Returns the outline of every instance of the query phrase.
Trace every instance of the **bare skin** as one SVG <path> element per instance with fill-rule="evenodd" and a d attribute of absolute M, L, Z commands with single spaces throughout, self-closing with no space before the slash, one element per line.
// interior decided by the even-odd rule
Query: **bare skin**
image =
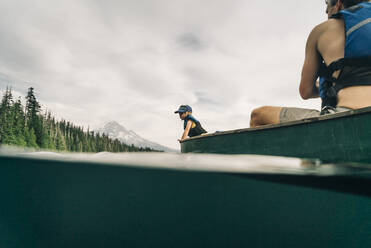
<path fill-rule="evenodd" d="M 344 21 L 340 19 L 330 19 L 315 27 L 311 32 L 307 40 L 304 65 L 302 69 L 301 80 L 299 88 L 299 93 L 304 100 L 318 97 L 318 89 L 314 85 L 318 85 L 317 81 L 319 68 L 322 60 L 328 65 L 337 60 L 344 57 L 345 36 Z M 371 106 L 371 86 L 354 86 L 340 90 L 338 94 L 338 106 L 340 106 L 354 109 Z M 252 127 L 269 124 L 275 124 L 280 123 L 279 117 L 282 107 L 265 106 L 252 110 L 250 125 Z M 329 17 L 336 13 L 344 8 L 343 4 L 338 0 L 334 6 L 329 5 L 331 1 L 327 2 L 327 7 L 326 12 Z M 340 74 L 338 70 L 333 76 L 336 77 Z"/>
<path fill-rule="evenodd" d="M 186 127 L 182 135 L 181 139 L 178 139 L 179 143 L 180 142 L 187 138 L 192 125 L 192 121 L 190 120 L 188 120 L 186 126 Z M 183 120 L 191 113 L 189 112 L 182 112 L 184 113 L 179 113 L 179 116 L 181 120 Z"/>
<path fill-rule="evenodd" d="M 276 124 L 280 123 L 280 113 L 282 109 L 282 107 L 272 106 L 262 106 L 252 111 L 250 121 L 250 127 L 255 127 L 270 124 Z"/>

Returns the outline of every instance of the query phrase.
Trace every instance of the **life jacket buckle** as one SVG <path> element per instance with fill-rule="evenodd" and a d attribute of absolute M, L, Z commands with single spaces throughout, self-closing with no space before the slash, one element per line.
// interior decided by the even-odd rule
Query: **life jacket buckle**
<path fill-rule="evenodd" d="M 332 106 L 329 106 L 328 105 L 324 106 L 321 110 L 320 115 L 332 114 L 336 113 L 336 109 Z"/>

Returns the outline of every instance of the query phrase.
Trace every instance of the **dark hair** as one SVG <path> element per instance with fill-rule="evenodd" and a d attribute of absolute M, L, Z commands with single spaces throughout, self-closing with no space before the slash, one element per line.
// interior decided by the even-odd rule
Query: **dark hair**
<path fill-rule="evenodd" d="M 340 2 L 342 2 L 345 8 L 348 8 L 354 5 L 358 4 L 362 2 L 368 2 L 368 0 L 340 0 Z"/>
<path fill-rule="evenodd" d="M 337 2 L 337 0 L 329 0 L 330 4 L 331 7 L 335 5 Z"/>

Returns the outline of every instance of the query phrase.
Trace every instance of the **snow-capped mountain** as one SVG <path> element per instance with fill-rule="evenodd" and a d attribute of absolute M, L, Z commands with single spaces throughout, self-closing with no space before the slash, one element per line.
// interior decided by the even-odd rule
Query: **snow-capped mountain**
<path fill-rule="evenodd" d="M 113 139 L 117 139 L 124 143 L 129 145 L 133 144 L 134 146 L 146 148 L 145 147 L 151 148 L 157 150 L 168 152 L 176 152 L 173 149 L 163 146 L 159 144 L 145 139 L 136 134 L 133 130 L 128 130 L 124 127 L 118 123 L 114 121 L 113 121 L 106 123 L 103 127 L 95 131 L 101 133 L 103 133 L 109 136 L 109 138 Z"/>

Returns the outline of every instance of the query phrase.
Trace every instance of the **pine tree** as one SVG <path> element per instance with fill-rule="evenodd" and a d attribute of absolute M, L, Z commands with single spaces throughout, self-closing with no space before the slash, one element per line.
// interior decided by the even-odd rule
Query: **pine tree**
<path fill-rule="evenodd" d="M 7 127 L 6 123 L 7 119 L 8 111 L 10 104 L 9 94 L 8 87 L 7 87 L 5 92 L 3 95 L 0 107 L 0 143 L 3 143 L 5 132 L 8 127 Z"/>
<path fill-rule="evenodd" d="M 57 132 L 55 144 L 57 150 L 60 151 L 65 151 L 66 149 L 66 145 L 64 137 L 61 132 L 60 129 L 57 129 Z"/>
<path fill-rule="evenodd" d="M 42 129 L 41 139 L 40 143 L 41 141 L 40 147 L 44 149 L 50 149 L 50 136 L 49 136 L 47 128 L 45 124 L 44 125 Z"/>
<path fill-rule="evenodd" d="M 34 88 L 30 87 L 27 94 L 26 99 L 26 123 L 29 130 L 33 129 L 36 137 L 36 142 L 40 147 L 41 145 L 42 134 L 43 130 L 42 117 L 38 116 L 41 110 L 41 106 L 37 100 L 34 94 Z"/>
<path fill-rule="evenodd" d="M 36 136 L 33 128 L 29 129 L 31 130 L 26 130 L 25 132 L 25 136 L 27 144 L 28 147 L 37 148 L 38 148 L 38 146 L 36 142 Z"/>
<path fill-rule="evenodd" d="M 20 146 L 25 146 L 27 145 L 24 134 L 25 126 L 25 117 L 20 98 L 13 104 L 12 108 L 13 124 L 15 139 L 16 137 L 16 141 L 15 145 Z"/>
<path fill-rule="evenodd" d="M 14 134 L 13 119 L 12 104 L 13 106 L 13 98 L 11 90 L 7 87 L 6 91 L 3 97 L 0 107 L 0 127 L 1 125 L 0 136 L 1 140 L 0 143 L 5 144 L 11 145 L 15 145 L 16 143 L 16 138 Z"/>

